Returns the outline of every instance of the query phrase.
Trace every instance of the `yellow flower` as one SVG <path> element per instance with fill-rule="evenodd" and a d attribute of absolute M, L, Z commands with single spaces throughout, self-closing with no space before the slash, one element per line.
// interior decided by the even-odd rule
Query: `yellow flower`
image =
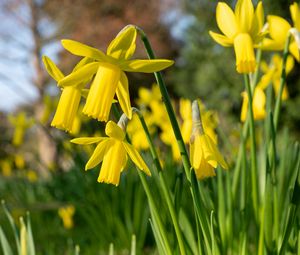
<path fill-rule="evenodd" d="M 62 87 L 62 91 L 54 117 L 50 125 L 69 132 L 71 132 L 74 127 L 74 121 L 77 115 L 81 97 L 81 91 L 85 85 L 88 80 L 87 79 L 83 82 L 78 82 L 74 81 L 73 83 L 68 86 L 61 85 Z M 62 80 L 65 76 L 63 74 L 58 68 L 51 60 L 51 59 L 43 55 L 43 61 L 46 69 L 51 77 L 58 82 Z M 75 72 L 81 67 L 87 63 L 91 62 L 91 60 L 87 58 L 83 58 L 76 66 L 72 72 Z"/>
<path fill-rule="evenodd" d="M 88 57 L 96 61 L 85 65 L 59 82 L 59 85 L 66 86 L 72 85 L 74 81 L 79 82 L 95 75 L 88 94 L 85 105 L 83 109 L 83 113 L 100 121 L 107 121 L 109 116 L 111 106 L 115 93 L 122 110 L 130 120 L 132 116 L 132 112 L 128 87 L 128 80 L 124 71 L 129 72 L 139 72 L 150 73 L 162 70 L 173 64 L 173 61 L 161 59 L 149 60 L 129 60 L 135 52 L 136 44 L 135 44 L 137 32 L 135 26 L 127 26 L 122 30 L 110 44 L 107 49 L 107 55 L 99 50 L 72 40 L 62 40 L 63 47 L 75 55 Z"/>
<path fill-rule="evenodd" d="M 275 93 L 276 97 L 277 96 L 279 92 L 281 75 L 282 67 L 282 59 L 278 54 L 274 54 L 272 58 L 271 62 L 268 67 L 267 62 L 263 61 L 261 63 L 261 69 L 264 74 L 261 78 L 261 79 L 257 86 L 261 87 L 262 89 L 266 89 L 272 82 Z M 293 57 L 289 56 L 288 56 L 286 64 L 286 76 L 290 73 L 294 66 L 294 61 Z M 286 85 L 285 83 L 282 96 L 282 100 L 284 100 L 288 99 L 289 93 L 288 95 L 288 90 Z"/>
<path fill-rule="evenodd" d="M 236 68 L 238 73 L 250 73 L 255 71 L 256 63 L 254 49 L 260 42 L 264 36 L 262 30 L 264 22 L 264 15 L 262 2 L 259 2 L 255 11 L 251 0 L 238 0 L 234 12 L 231 9 L 226 3 L 222 2 L 217 3 L 216 16 L 218 27 L 224 35 L 216 33 L 211 31 L 209 32 L 212 38 L 218 43 L 225 47 L 235 46 L 234 47 L 236 58 Z"/>
<path fill-rule="evenodd" d="M 25 163 L 24 156 L 21 154 L 15 154 L 14 159 L 16 168 L 19 169 L 24 169 L 25 165 Z"/>
<path fill-rule="evenodd" d="M 73 218 L 75 211 L 75 207 L 72 205 L 67 205 L 69 206 L 61 207 L 60 207 L 58 211 L 58 215 L 59 215 L 63 222 L 64 228 L 69 229 L 73 228 L 74 225 Z"/>
<path fill-rule="evenodd" d="M 256 86 L 255 90 L 254 88 L 253 103 L 252 105 L 254 118 L 256 120 L 260 120 L 265 118 L 266 114 L 265 108 L 266 102 L 266 98 L 265 94 L 263 90 L 260 86 Z M 249 103 L 248 98 L 248 94 L 244 91 L 242 94 L 243 100 L 241 112 L 241 121 L 244 122 L 248 113 L 248 105 Z"/>
<path fill-rule="evenodd" d="M 1 165 L 2 175 L 6 177 L 7 177 L 11 176 L 12 172 L 12 168 L 11 161 L 7 159 L 5 159 L 1 161 Z"/>
<path fill-rule="evenodd" d="M 20 146 L 23 142 L 24 136 L 26 129 L 30 127 L 33 123 L 33 119 L 27 119 L 26 116 L 25 112 L 21 112 L 16 116 L 9 115 L 9 117 L 8 117 L 11 124 L 15 126 L 14 132 L 12 144 L 15 146 Z"/>
<path fill-rule="evenodd" d="M 26 173 L 26 176 L 29 182 L 34 183 L 38 180 L 38 176 L 36 172 L 37 171 L 32 170 L 28 170 Z"/>
<path fill-rule="evenodd" d="M 70 141 L 77 144 L 87 144 L 98 143 L 97 147 L 87 163 L 85 167 L 86 170 L 93 168 L 101 162 L 102 164 L 99 177 L 98 178 L 98 182 L 110 183 L 115 185 L 119 184 L 120 175 L 126 165 L 128 156 L 129 156 L 135 165 L 140 169 L 144 171 L 147 175 L 151 175 L 150 171 L 137 150 L 131 145 L 125 141 L 125 132 L 117 124 L 110 120 L 106 125 L 105 132 L 108 137 L 89 137 L 77 138 Z"/>
<path fill-rule="evenodd" d="M 273 15 L 269 15 L 267 18 L 269 29 L 269 34 L 270 38 L 264 38 L 261 48 L 265 50 L 272 50 L 279 51 L 283 50 L 286 42 L 287 37 L 292 28 L 292 26 L 284 19 L 278 16 Z M 300 29 L 300 10 L 298 5 L 295 1 L 290 7 L 290 11 L 293 22 L 294 27 L 299 33 Z M 296 40 L 292 38 L 289 46 L 289 50 L 291 54 L 295 57 L 298 62 L 300 61 L 299 46 Z"/>
<path fill-rule="evenodd" d="M 228 166 L 223 157 L 218 150 L 217 146 L 213 141 L 204 131 L 203 126 L 201 120 L 199 106 L 197 101 L 195 100 L 192 105 L 193 113 L 193 130 L 192 135 L 190 141 L 190 157 L 192 166 L 195 172 L 198 179 L 203 179 L 209 177 L 215 176 L 214 167 L 215 169 L 219 163 L 223 169 L 228 169 Z"/>

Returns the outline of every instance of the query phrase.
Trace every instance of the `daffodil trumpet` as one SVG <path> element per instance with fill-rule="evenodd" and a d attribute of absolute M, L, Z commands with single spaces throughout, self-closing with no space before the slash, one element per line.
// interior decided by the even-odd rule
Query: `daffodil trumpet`
<path fill-rule="evenodd" d="M 234 47 L 236 58 L 236 70 L 240 73 L 254 73 L 256 66 L 256 62 L 254 48 L 257 48 L 267 32 L 263 32 L 264 18 L 264 14 L 262 2 L 259 2 L 255 10 L 252 3 L 252 0 L 238 0 L 233 13 L 232 9 L 224 2 L 219 2 L 217 6 L 216 13 L 217 24 L 223 35 L 210 31 L 209 32 L 210 35 L 216 42 L 225 47 Z"/>
<path fill-rule="evenodd" d="M 136 26 L 129 25 L 124 28 L 108 46 L 106 54 L 97 49 L 75 41 L 69 40 L 62 40 L 63 47 L 75 55 L 87 57 L 95 61 L 83 66 L 73 73 L 58 82 L 60 86 L 69 86 L 75 82 L 81 82 L 87 78 L 91 78 L 95 75 L 93 80 L 83 109 L 83 113 L 100 121 L 108 121 L 110 111 L 114 96 L 116 95 L 121 108 L 128 118 L 131 119 L 132 115 L 131 105 L 128 84 L 128 80 L 125 72 L 137 72 L 150 73 L 160 71 L 172 65 L 174 61 L 162 59 L 150 60 L 130 60 L 135 51 L 136 45 Z"/>
<path fill-rule="evenodd" d="M 98 178 L 98 182 L 102 182 L 111 184 L 118 185 L 120 180 L 120 174 L 124 169 L 127 163 L 128 155 L 130 158 L 137 167 L 151 177 L 151 172 L 137 150 L 130 144 L 125 141 L 125 137 L 126 135 L 123 129 L 113 121 L 109 121 L 106 125 L 105 132 L 108 137 L 90 137 L 76 138 L 70 141 L 77 144 L 91 144 L 96 143 L 98 144 L 92 155 L 87 163 L 85 167 L 86 170 L 93 168 L 97 165 L 102 162 L 100 173 Z"/>
<path fill-rule="evenodd" d="M 84 87 L 88 81 L 88 78 L 83 81 L 79 82 L 74 81 L 70 86 L 64 87 L 66 86 L 61 86 L 62 91 L 57 107 L 54 117 L 51 123 L 51 126 L 64 130 L 71 133 L 76 133 L 75 130 L 78 131 L 75 127 L 76 125 L 76 118 L 81 98 L 82 92 Z M 46 69 L 50 76 L 59 83 L 65 76 L 58 68 L 52 60 L 46 56 L 43 56 L 43 62 Z M 87 58 L 83 58 L 75 67 L 72 72 L 74 72 L 83 65 L 85 65 L 93 60 Z"/>
<path fill-rule="evenodd" d="M 205 178 L 215 176 L 215 169 L 218 164 L 224 169 L 228 169 L 228 166 L 213 140 L 206 134 L 202 124 L 199 106 L 197 99 L 192 103 L 192 107 L 193 127 L 192 134 L 190 140 L 190 151 L 191 163 L 194 170 L 196 174 L 197 179 L 201 180 Z"/>

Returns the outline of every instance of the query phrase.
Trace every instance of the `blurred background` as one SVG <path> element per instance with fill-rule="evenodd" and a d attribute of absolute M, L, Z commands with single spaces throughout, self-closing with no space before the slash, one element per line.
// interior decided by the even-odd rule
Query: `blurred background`
<path fill-rule="evenodd" d="M 59 40 L 67 38 L 82 42 L 105 51 L 108 44 L 125 25 L 132 24 L 140 26 L 148 35 L 158 58 L 175 59 L 175 66 L 165 72 L 165 78 L 169 91 L 173 98 L 184 97 L 190 99 L 201 98 L 208 108 L 218 111 L 222 130 L 226 133 L 238 133 L 240 127 L 239 120 L 242 101 L 243 78 L 235 72 L 235 59 L 233 50 L 219 46 L 209 37 L 208 30 L 218 31 L 215 18 L 215 9 L 218 1 L 204 0 L 127 0 L 0 0 L 0 7 L 0 131 L 0 160 L 1 164 L 0 191 L 0 198 L 5 200 L 16 219 L 28 210 L 31 212 L 33 228 L 38 252 L 42 254 L 70 254 L 75 244 L 79 244 L 84 250 L 83 254 L 95 254 L 96 250 L 108 249 L 109 242 L 113 242 L 119 250 L 130 248 L 131 234 L 136 233 L 138 237 L 138 247 L 147 253 L 147 247 L 151 248 L 154 242 L 147 221 L 149 213 L 145 206 L 145 196 L 139 184 L 138 177 L 133 174 L 117 188 L 109 185 L 100 185 L 96 183 L 97 170 L 84 174 L 84 165 L 91 149 L 86 147 L 87 154 L 82 154 L 82 149 L 70 144 L 71 135 L 50 127 L 60 92 L 55 83 L 45 71 L 41 59 L 43 55 L 49 56 L 65 74 L 69 73 L 79 59 L 63 50 Z M 289 97 L 283 104 L 282 120 L 289 129 L 292 136 L 299 140 L 300 132 L 300 85 L 299 64 L 295 62 L 295 66 L 289 75 L 287 80 Z M 140 87 L 151 88 L 154 81 L 153 75 L 129 74 L 129 81 L 133 106 Z M 280 15 L 290 21 L 289 6 L 293 1 L 279 0 L 263 0 L 266 15 L 271 14 Z M 101 125 L 95 121 L 83 122 L 80 135 L 101 132 Z M 142 46 L 138 41 L 135 58 L 147 58 Z M 4 214 L 0 214 L 1 225 L 10 234 Z M 13 141 L 17 131 L 24 134 L 22 141 Z M 269 60 L 271 55 L 264 53 L 262 58 Z M 68 217 L 72 219 L 72 224 L 64 223 Z M 224 1 L 232 6 L 236 1 Z"/>

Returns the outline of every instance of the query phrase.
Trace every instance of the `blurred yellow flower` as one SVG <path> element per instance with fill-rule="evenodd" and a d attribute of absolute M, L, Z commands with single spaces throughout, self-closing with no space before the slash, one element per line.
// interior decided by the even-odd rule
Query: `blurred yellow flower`
<path fill-rule="evenodd" d="M 6 159 L 5 159 L 1 161 L 1 167 L 2 175 L 6 177 L 7 177 L 11 176 L 12 172 L 12 165 L 10 160 Z"/>
<path fill-rule="evenodd" d="M 217 146 L 213 141 L 204 131 L 201 119 L 199 107 L 197 100 L 195 100 L 192 105 L 193 115 L 193 129 L 190 141 L 190 157 L 192 166 L 195 172 L 198 179 L 203 179 L 209 177 L 215 176 L 214 168 L 216 168 L 218 164 L 224 169 L 228 169 L 228 166 L 223 157 L 218 150 Z"/>
<path fill-rule="evenodd" d="M 265 106 L 266 104 L 266 98 L 265 94 L 263 90 L 260 86 L 256 86 L 254 90 L 253 100 L 253 104 L 252 104 L 254 119 L 256 120 L 260 120 L 265 118 L 266 114 Z M 248 98 L 248 94 L 244 91 L 242 94 L 243 100 L 241 112 L 241 117 L 240 117 L 242 122 L 245 122 L 248 112 L 248 105 L 249 103 Z"/>
<path fill-rule="evenodd" d="M 67 205 L 69 206 L 60 207 L 58 210 L 58 214 L 60 217 L 62 219 L 64 228 L 69 229 L 73 228 L 74 224 L 73 219 L 73 217 L 75 213 L 75 207 L 72 205 Z"/>
<path fill-rule="evenodd" d="M 283 50 L 286 42 L 287 37 L 292 28 L 292 27 L 286 20 L 281 17 L 274 15 L 268 15 L 267 21 L 269 28 L 269 38 L 264 38 L 261 48 L 265 50 L 272 50 L 279 51 Z M 290 11 L 293 22 L 293 28 L 297 30 L 298 34 L 300 31 L 300 10 L 298 5 L 295 1 L 290 7 Z M 289 47 L 290 52 L 295 58 L 299 62 L 300 60 L 299 48 L 300 46 L 298 41 L 297 43 L 298 38 L 292 38 Z"/>
<path fill-rule="evenodd" d="M 26 175 L 27 178 L 29 182 L 33 183 L 37 181 L 38 180 L 38 176 L 36 172 L 37 171 L 31 170 L 27 170 Z"/>
<path fill-rule="evenodd" d="M 281 75 L 282 67 L 282 59 L 278 54 L 274 54 L 269 65 L 264 61 L 261 62 L 261 69 L 264 74 L 261 78 L 261 79 L 257 86 L 261 87 L 262 89 L 266 89 L 272 82 L 275 93 L 276 97 L 277 96 L 279 92 Z M 286 64 L 286 76 L 290 73 L 294 66 L 294 61 L 293 57 L 289 56 L 288 56 Z M 284 100 L 288 99 L 289 93 L 288 95 L 288 90 L 286 85 L 285 83 L 282 96 L 282 100 Z"/>
<path fill-rule="evenodd" d="M 263 38 L 265 33 L 262 30 L 264 23 L 264 14 L 262 2 L 259 2 L 255 11 L 251 0 L 238 0 L 234 12 L 232 10 L 226 3 L 222 2 L 217 3 L 216 16 L 218 27 L 224 35 L 209 31 L 210 35 L 216 42 L 225 47 L 233 46 L 235 51 L 236 59 L 236 68 L 238 73 L 251 73 L 255 71 L 256 63 L 254 51 L 254 47 L 257 47 L 260 42 Z"/>
<path fill-rule="evenodd" d="M 71 132 L 74 127 L 74 122 L 77 115 L 81 97 L 81 91 L 85 85 L 88 80 L 86 78 L 85 82 L 79 82 L 73 81 L 73 83 L 68 86 L 62 86 L 62 91 L 57 107 L 54 117 L 50 125 L 69 132 Z M 62 80 L 65 76 L 63 74 L 53 62 L 49 57 L 43 56 L 43 62 L 46 69 L 51 77 L 58 82 Z M 87 63 L 91 61 L 87 58 L 83 58 L 76 66 L 72 71 L 74 72 Z"/>
<path fill-rule="evenodd" d="M 14 159 L 15 165 L 17 169 L 24 169 L 25 165 L 25 160 L 23 155 L 18 153 L 19 154 L 16 154 L 14 155 Z"/>
<path fill-rule="evenodd" d="M 64 86 L 72 85 L 74 81 L 79 82 L 96 75 L 92 83 L 83 109 L 83 113 L 100 121 L 107 121 L 109 116 L 110 110 L 114 96 L 116 95 L 123 112 L 124 112 L 130 120 L 132 116 L 131 104 L 128 87 L 128 80 L 125 72 L 139 72 L 150 73 L 162 70 L 172 65 L 174 61 L 162 59 L 148 60 L 129 60 L 135 52 L 136 44 L 135 44 L 137 32 L 135 26 L 129 25 L 122 30 L 110 44 L 107 49 L 107 55 L 99 50 L 72 40 L 62 40 L 63 47 L 75 55 L 87 57 L 95 60 L 95 62 L 85 65 L 59 82 L 59 85 Z"/>
<path fill-rule="evenodd" d="M 28 119 L 26 116 L 25 112 L 19 112 L 16 116 L 10 115 L 8 117 L 9 120 L 12 125 L 14 125 L 14 132 L 13 137 L 12 144 L 17 147 L 21 145 L 23 142 L 26 129 L 28 129 L 33 123 L 34 122 L 32 118 Z"/>
<path fill-rule="evenodd" d="M 105 132 L 108 137 L 88 137 L 76 138 L 70 141 L 77 144 L 89 144 L 98 143 L 97 147 L 87 163 L 85 167 L 86 170 L 93 168 L 101 162 L 103 161 L 98 179 L 98 182 L 102 182 L 117 185 L 119 184 L 120 175 L 126 165 L 128 157 L 129 156 L 135 165 L 140 169 L 144 171 L 147 175 L 151 175 L 150 171 L 142 158 L 137 150 L 130 144 L 125 141 L 125 132 L 117 124 L 110 120 L 106 125 Z"/>

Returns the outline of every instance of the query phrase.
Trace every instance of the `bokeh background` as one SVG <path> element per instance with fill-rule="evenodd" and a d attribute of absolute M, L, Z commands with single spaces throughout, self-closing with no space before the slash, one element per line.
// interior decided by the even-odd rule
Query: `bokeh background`
<path fill-rule="evenodd" d="M 232 49 L 225 49 L 215 43 L 208 34 L 208 30 L 217 30 L 215 18 L 215 9 L 218 1 L 204 0 L 84 0 L 0 0 L 0 7 L 0 158 L 1 164 L 0 189 L 0 198 L 5 200 L 16 219 L 28 210 L 30 211 L 38 252 L 42 254 L 71 254 L 76 243 L 84 250 L 83 254 L 96 254 L 96 251 L 107 249 L 110 242 L 114 242 L 115 246 L 126 254 L 126 248 L 130 247 L 132 232 L 138 235 L 138 247 L 145 252 L 150 251 L 154 242 L 147 221 L 149 213 L 145 203 L 145 197 L 137 177 L 133 174 L 117 188 L 107 185 L 99 185 L 96 181 L 97 172 L 82 173 L 87 156 L 82 156 L 81 150 L 68 142 L 72 136 L 49 127 L 56 107 L 59 91 L 55 83 L 45 71 L 41 59 L 44 54 L 53 59 L 65 74 L 69 73 L 78 59 L 62 49 L 60 40 L 66 38 L 80 41 L 105 51 L 108 44 L 125 25 L 132 24 L 140 26 L 148 35 L 158 58 L 175 59 L 175 65 L 164 73 L 169 91 L 173 98 L 184 97 L 190 99 L 200 98 L 211 109 L 218 111 L 222 130 L 226 133 L 239 133 L 239 120 L 242 101 L 243 79 L 236 73 L 234 53 Z M 295 67 L 289 75 L 287 81 L 290 98 L 284 102 L 281 121 L 288 127 L 292 136 L 299 140 L 300 134 L 300 84 L 299 64 L 295 62 Z M 24 143 L 14 147 L 11 142 L 15 128 L 9 116 L 17 116 L 21 111 L 25 112 L 28 123 Z M 140 87 L 151 87 L 154 82 L 153 75 L 130 74 L 129 79 L 133 106 Z M 279 0 L 263 0 L 267 15 L 272 13 L 290 19 L 289 6 L 293 1 Z M 72 204 L 75 208 L 73 228 L 64 227 L 62 219 L 58 213 L 59 208 Z M 82 126 L 85 133 L 101 132 L 102 126 L 93 120 Z M 138 42 L 136 58 L 146 58 L 146 53 Z M 0 213 L 1 226 L 11 235 L 4 215 Z M 271 55 L 264 53 L 264 58 L 269 59 Z M 224 1 L 231 5 L 236 1 Z"/>

